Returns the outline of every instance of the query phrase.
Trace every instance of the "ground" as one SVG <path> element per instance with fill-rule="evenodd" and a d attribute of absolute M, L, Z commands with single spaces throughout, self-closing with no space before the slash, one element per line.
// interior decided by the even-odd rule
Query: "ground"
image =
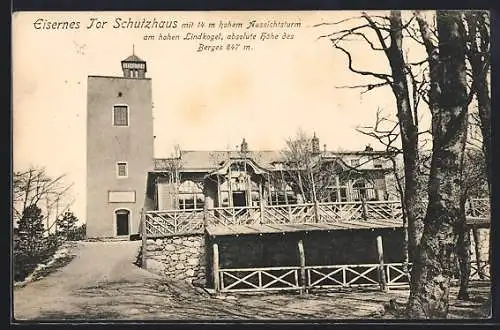
<path fill-rule="evenodd" d="M 140 245 L 140 241 L 122 241 L 120 242 L 80 242 L 73 247 L 74 259 L 62 268 L 38 280 L 14 289 L 14 317 L 16 321 L 29 320 L 177 320 L 307 320 L 393 318 L 395 314 L 384 311 L 392 298 L 398 303 L 404 303 L 409 295 L 407 290 L 391 290 L 388 294 L 375 290 L 348 290 L 316 293 L 303 295 L 291 294 L 228 295 L 216 297 L 211 296 L 203 290 L 184 282 L 178 283 L 167 282 L 161 278 L 134 265 Z M 489 294 L 489 283 L 474 283 L 471 289 L 472 302 L 456 301 L 456 288 L 452 289 L 450 317 L 457 318 L 488 318 L 487 298 Z"/>

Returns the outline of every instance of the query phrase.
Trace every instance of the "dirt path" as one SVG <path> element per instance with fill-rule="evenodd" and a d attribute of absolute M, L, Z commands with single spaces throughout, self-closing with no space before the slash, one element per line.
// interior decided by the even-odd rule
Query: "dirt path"
<path fill-rule="evenodd" d="M 302 296 L 294 294 L 276 294 L 211 297 L 201 289 L 197 289 L 185 283 L 168 283 L 158 277 L 133 265 L 141 242 L 80 242 L 75 251 L 76 257 L 65 267 L 40 280 L 14 290 L 14 315 L 16 320 L 179 320 L 313 320 L 380 317 L 384 311 L 384 305 L 391 299 L 396 299 L 401 302 L 405 301 L 409 293 L 405 290 L 395 290 L 383 295 L 378 291 L 321 293 Z M 489 287 L 478 287 L 471 290 L 472 296 L 477 297 L 476 302 L 452 302 L 452 316 L 477 318 L 486 316 L 483 306 L 489 291 Z"/>

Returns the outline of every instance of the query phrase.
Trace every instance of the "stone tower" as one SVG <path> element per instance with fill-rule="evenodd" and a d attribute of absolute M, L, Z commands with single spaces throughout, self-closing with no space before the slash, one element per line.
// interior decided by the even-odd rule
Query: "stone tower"
<path fill-rule="evenodd" d="M 146 62 L 134 54 L 121 61 L 123 76 L 89 76 L 87 87 L 87 192 L 87 234 L 88 238 L 103 237 L 126 237 L 139 232 L 140 212 L 144 205 L 147 174 L 153 167 L 153 128 L 152 105 L 152 83 L 150 78 L 146 78 Z"/>

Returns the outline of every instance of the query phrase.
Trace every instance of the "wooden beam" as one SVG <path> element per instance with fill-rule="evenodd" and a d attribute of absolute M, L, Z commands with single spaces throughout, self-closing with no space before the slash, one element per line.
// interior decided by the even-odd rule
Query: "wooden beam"
<path fill-rule="evenodd" d="M 208 224 L 208 196 L 205 196 L 204 200 L 203 213 L 203 223 L 204 231 L 205 231 Z"/>
<path fill-rule="evenodd" d="M 147 269 L 147 239 L 146 222 L 146 218 L 144 214 L 144 209 L 141 209 L 141 235 L 142 241 L 141 262 L 141 267 L 145 269 Z"/>
<path fill-rule="evenodd" d="M 386 278 L 384 268 L 383 244 L 382 240 L 382 236 L 378 235 L 376 239 L 377 241 L 377 251 L 379 262 L 379 280 L 381 291 L 386 292 L 388 292 L 388 287 L 386 282 Z"/>
<path fill-rule="evenodd" d="M 213 243 L 213 266 L 212 264 L 213 275 L 214 289 L 216 293 L 216 294 L 220 292 L 220 288 L 219 267 L 219 252 L 218 245 L 217 243 Z"/>
<path fill-rule="evenodd" d="M 299 240 L 298 243 L 299 256 L 300 270 L 300 277 L 302 289 L 300 290 L 300 294 L 307 292 L 306 272 L 305 269 L 305 256 L 303 242 L 302 240 Z"/>
<path fill-rule="evenodd" d="M 219 174 L 216 174 L 217 180 L 217 207 L 221 207 L 221 199 L 220 184 L 221 186 Z"/>

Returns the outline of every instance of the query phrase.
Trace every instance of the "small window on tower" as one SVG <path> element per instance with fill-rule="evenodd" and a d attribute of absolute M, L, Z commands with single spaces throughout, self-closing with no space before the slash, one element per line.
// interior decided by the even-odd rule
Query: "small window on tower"
<path fill-rule="evenodd" d="M 124 105 L 115 105 L 113 109 L 113 126 L 128 126 L 128 106 Z"/>
<path fill-rule="evenodd" d="M 117 165 L 117 176 L 120 178 L 124 178 L 128 176 L 128 166 L 126 162 L 118 162 Z"/>

